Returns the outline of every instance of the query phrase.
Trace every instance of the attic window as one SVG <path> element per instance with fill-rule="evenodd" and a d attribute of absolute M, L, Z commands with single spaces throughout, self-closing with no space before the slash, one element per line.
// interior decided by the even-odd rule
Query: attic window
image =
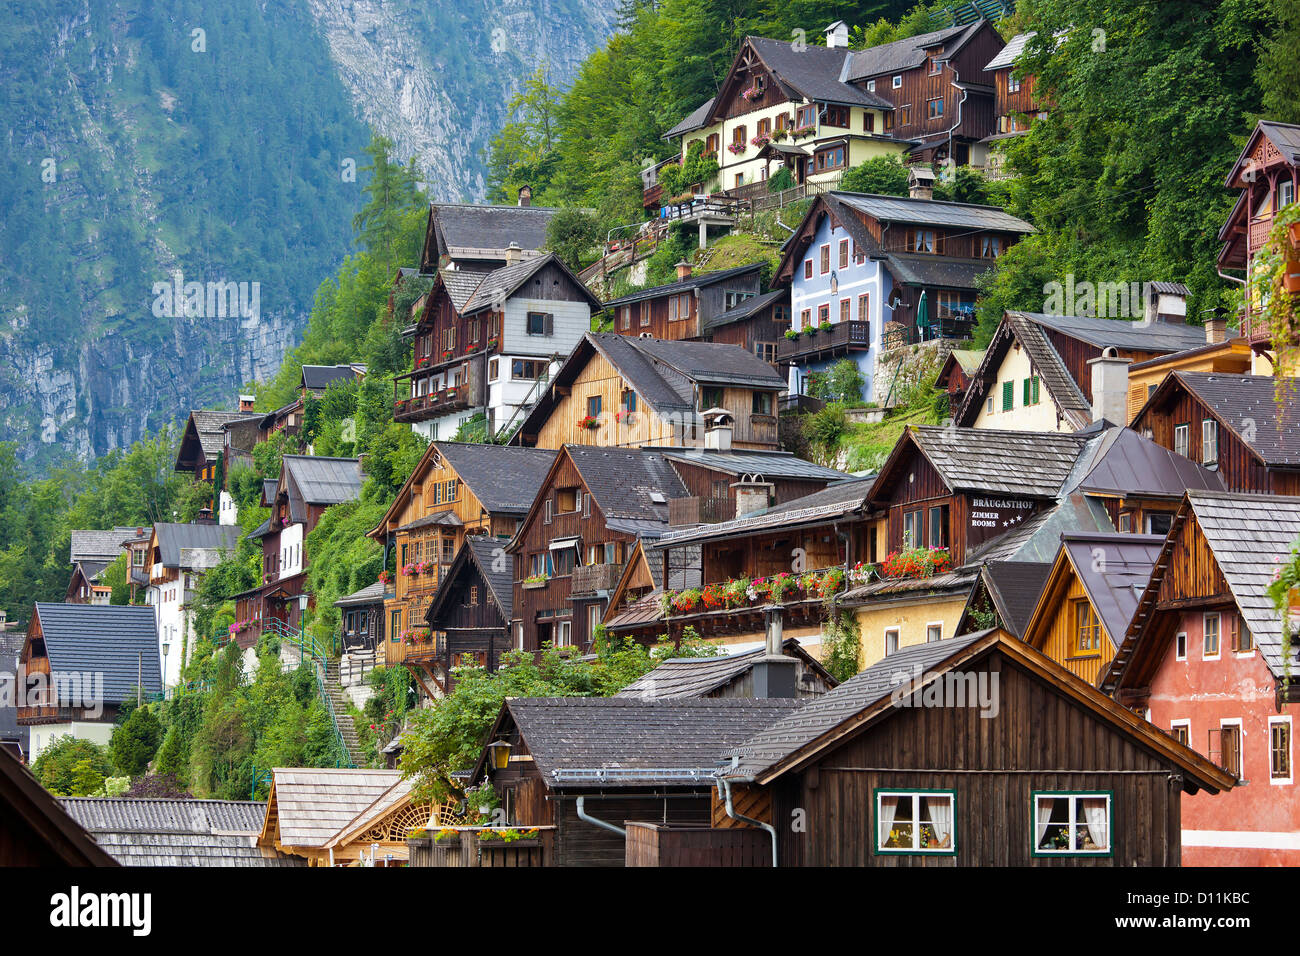
<path fill-rule="evenodd" d="M 656 504 L 666 504 L 667 502 L 666 496 L 660 491 L 655 490 L 650 492 L 649 496 L 651 501 Z"/>

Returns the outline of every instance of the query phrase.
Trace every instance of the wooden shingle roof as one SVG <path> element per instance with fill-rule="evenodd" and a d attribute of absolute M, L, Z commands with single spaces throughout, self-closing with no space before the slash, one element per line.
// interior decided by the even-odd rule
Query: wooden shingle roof
<path fill-rule="evenodd" d="M 952 491 L 990 492 L 1041 498 L 1055 498 L 1079 456 L 1085 439 L 1071 434 L 913 425 L 906 433 Z M 891 459 L 905 443 L 901 440 Z"/>
<path fill-rule="evenodd" d="M 260 831 L 263 844 L 270 840 L 269 827 L 275 822 L 277 843 L 285 847 L 323 848 L 332 837 L 402 779 L 399 771 L 360 769 L 309 769 L 277 768 L 272 771 L 272 786 L 267 805 L 267 815 Z"/>
<path fill-rule="evenodd" d="M 651 671 L 620 690 L 614 697 L 659 700 L 682 698 L 703 698 L 736 680 L 752 669 L 757 661 L 766 653 L 765 647 L 748 651 L 706 658 L 673 658 L 663 661 Z M 786 638 L 783 644 L 785 654 L 799 657 L 805 666 L 817 671 L 828 686 L 835 686 L 835 680 L 818 661 L 805 651 L 796 638 Z"/>

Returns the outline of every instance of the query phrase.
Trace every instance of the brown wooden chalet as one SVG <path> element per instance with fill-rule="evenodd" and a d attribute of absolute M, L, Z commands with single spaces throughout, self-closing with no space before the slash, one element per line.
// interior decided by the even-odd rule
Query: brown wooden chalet
<path fill-rule="evenodd" d="M 1033 30 L 1012 37 L 997 55 L 985 65 L 984 71 L 994 90 L 996 132 L 989 138 L 993 143 L 1009 136 L 1023 135 L 1034 121 L 1041 119 L 1046 115 L 1046 106 L 1036 94 L 1037 78 L 1017 65 L 1017 61 L 1037 34 Z"/>
<path fill-rule="evenodd" d="M 719 271 L 695 273 L 690 263 L 683 261 L 677 264 L 677 280 L 671 283 L 646 289 L 606 302 L 602 308 L 612 320 L 612 331 L 622 335 L 672 340 L 700 340 L 706 338 L 705 331 L 712 320 L 758 296 L 761 289 L 761 264 L 757 263 Z"/>
<path fill-rule="evenodd" d="M 720 775 L 722 798 L 713 815 L 717 829 L 746 826 L 727 807 L 772 826 L 772 858 L 778 866 L 929 866 L 1176 865 L 1180 862 L 1180 799 L 1182 795 L 1231 789 L 1234 778 L 1004 631 L 995 629 L 902 649 L 726 752 Z M 799 807 L 811 823 L 806 829 L 782 826 Z"/>
<path fill-rule="evenodd" d="M 435 274 L 450 262 L 480 269 L 493 269 L 506 265 L 511 245 L 517 246 L 524 256 L 537 256 L 545 245 L 548 224 L 558 210 L 554 208 L 533 206 L 521 198 L 518 206 L 450 203 L 431 203 L 420 261 L 419 273 L 428 276 Z"/>
<path fill-rule="evenodd" d="M 758 355 L 733 345 L 630 337 L 611 333 L 587 333 L 565 361 L 512 439 L 512 443 L 553 449 L 569 443 L 624 447 L 668 446 L 701 448 L 712 442 L 728 448 L 774 450 L 780 447 L 777 429 L 778 399 L 786 380 Z"/>
<path fill-rule="evenodd" d="M 72 530 L 70 542 L 70 560 L 73 566 L 73 572 L 65 594 L 64 603 L 109 604 L 112 588 L 102 583 L 101 577 L 105 569 L 123 553 L 125 540 L 135 537 L 138 529 L 131 527 L 116 527 L 107 531 L 93 530 Z"/>
<path fill-rule="evenodd" d="M 1261 120 L 1257 125 L 1225 181 L 1227 188 L 1239 191 L 1238 199 L 1217 237 L 1222 244 L 1218 257 L 1219 268 L 1245 270 L 1248 277 L 1253 259 L 1265 246 L 1278 210 L 1295 202 L 1300 191 L 1300 125 Z M 1269 330 L 1261 318 L 1258 307 L 1251 304 L 1242 316 L 1241 333 L 1258 353 L 1272 350 Z M 1291 241 L 1300 257 L 1300 237 L 1293 225 Z"/>
<path fill-rule="evenodd" d="M 510 623 L 513 616 L 514 558 L 505 551 L 510 539 L 483 535 L 471 535 L 466 538 L 430 602 L 425 620 L 440 654 L 435 660 L 419 662 L 436 673 L 430 675 L 449 691 L 454 682 L 454 667 L 475 666 L 495 671 L 502 652 L 511 649 Z"/>
<path fill-rule="evenodd" d="M 545 827 L 550 854 L 544 866 L 624 866 L 628 820 L 702 827 L 710 821 L 713 774 L 719 755 L 798 707 L 799 699 L 683 698 L 660 700 L 573 697 L 552 699 L 512 699 L 505 702 L 471 776 L 475 782 L 488 779 L 501 797 L 510 827 Z"/>
<path fill-rule="evenodd" d="M 119 865 L 33 776 L 31 772 L 4 748 L 0 748 L 0 867 L 113 867 Z"/>
<path fill-rule="evenodd" d="M 1000 322 L 978 368 L 973 373 L 963 402 L 954 409 L 954 420 L 959 426 L 1001 428 L 1015 427 L 1024 421 L 1027 406 L 1050 403 L 1050 415 L 1036 419 L 1040 427 L 1050 426 L 1052 416 L 1061 430 L 1078 430 L 1090 424 L 1100 412 L 1113 409 L 1103 416 L 1121 425 L 1127 420 L 1127 362 L 1097 369 L 1095 360 L 1104 356 L 1136 363 L 1173 355 L 1206 345 L 1206 331 L 1202 327 L 1187 325 L 1180 316 L 1153 316 L 1154 321 L 1138 323 L 1127 320 L 1007 311 Z M 1109 407 L 1095 388 L 1098 375 L 1111 400 Z"/>
<path fill-rule="evenodd" d="M 390 665 L 405 663 L 414 668 L 441 668 L 447 650 L 429 637 L 426 620 L 434 595 L 469 535 L 509 539 L 527 514 L 556 456 L 554 451 L 487 444 L 431 442 L 380 523 L 368 535 L 385 546 L 395 565 L 394 577 L 386 583 L 383 659 Z"/>
<path fill-rule="evenodd" d="M 232 424 L 248 422 L 254 426 L 262 416 L 252 410 L 251 402 L 241 399 L 241 409 L 237 411 L 217 410 L 192 410 L 183 431 L 175 463 L 175 471 L 192 473 L 196 480 L 213 481 L 225 446 L 225 427 Z"/>
<path fill-rule="evenodd" d="M 944 391 L 948 396 L 950 410 L 954 411 L 959 408 L 969 387 L 972 377 L 981 364 L 984 354 L 984 350 L 953 349 L 945 360 L 934 386 Z"/>
<path fill-rule="evenodd" d="M 309 566 L 306 539 L 330 506 L 358 498 L 364 478 L 358 460 L 318 456 L 284 455 L 279 479 L 264 481 L 262 505 L 272 510 L 267 520 L 246 537 L 260 541 L 263 553 L 261 584 L 236 596 L 236 640 L 243 649 L 253 646 L 261 633 L 273 620 L 293 628 L 300 628 L 304 614 L 314 603 L 314 598 L 307 590 L 307 573 Z"/>
<path fill-rule="evenodd" d="M 1175 371 L 1167 375 L 1134 420 L 1133 427 L 1159 445 L 1219 473 L 1228 491 L 1300 494 L 1300 408 L 1290 395 L 1280 407 L 1276 400 L 1276 379 L 1266 376 Z"/>

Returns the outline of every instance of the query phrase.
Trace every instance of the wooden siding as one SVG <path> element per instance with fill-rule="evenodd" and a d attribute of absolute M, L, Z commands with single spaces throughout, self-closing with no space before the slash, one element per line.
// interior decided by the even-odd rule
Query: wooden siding
<path fill-rule="evenodd" d="M 667 827 L 644 823 L 629 823 L 627 827 L 626 848 L 626 866 L 631 867 L 754 867 L 771 866 L 771 844 L 769 835 L 764 831 L 751 828 L 716 829 L 704 827 Z"/>
<path fill-rule="evenodd" d="M 1077 644 L 1076 603 L 1089 600 L 1077 575 L 1067 568 L 1062 582 L 1049 597 L 1047 631 L 1042 639 L 1026 637 L 1032 645 L 1039 648 L 1047 656 L 1090 684 L 1094 684 L 1102 668 L 1110 662 L 1117 648 L 1115 637 L 1109 634 L 1099 616 L 1100 648 L 1094 651 L 1079 651 Z"/>
<path fill-rule="evenodd" d="M 585 802 L 585 811 L 589 815 L 621 827 L 628 821 L 663 823 L 679 826 L 705 827 L 709 818 L 709 796 L 707 792 L 659 797 L 649 794 L 637 796 L 631 791 L 625 797 L 621 791 L 617 798 L 604 799 L 601 795 L 592 795 Z M 578 819 L 575 797 L 551 793 L 551 799 L 556 807 L 556 843 L 555 866 L 625 866 L 627 853 L 625 839 L 621 835 Z"/>
<path fill-rule="evenodd" d="M 1157 595 L 1157 609 L 1175 608 L 1206 604 L 1235 603 L 1229 587 L 1201 530 L 1194 513 L 1189 510 L 1175 536 Z"/>
<path fill-rule="evenodd" d="M 985 719 L 975 707 L 902 707 L 855 737 L 821 755 L 815 763 L 776 782 L 772 789 L 781 866 L 1177 866 L 1180 861 L 1180 790 L 1170 782 L 1171 765 L 1086 710 L 1058 690 L 994 653 L 977 667 L 998 676 L 998 713 Z M 874 791 L 879 788 L 954 790 L 954 855 L 882 855 L 875 851 Z M 1046 857 L 1032 855 L 1032 792 L 1103 791 L 1111 793 L 1111 855 Z M 789 823 L 801 809 L 807 830 L 797 832 Z"/>

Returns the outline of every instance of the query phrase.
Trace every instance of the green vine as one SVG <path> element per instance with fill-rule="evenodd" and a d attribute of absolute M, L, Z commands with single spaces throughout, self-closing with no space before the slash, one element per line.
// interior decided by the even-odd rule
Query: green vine
<path fill-rule="evenodd" d="M 1279 407 L 1285 402 L 1287 392 L 1295 386 L 1290 374 L 1300 365 L 1300 318 L 1297 314 L 1300 296 L 1287 292 L 1284 285 L 1288 261 L 1293 263 L 1300 259 L 1300 252 L 1290 242 L 1290 226 L 1300 222 L 1300 203 L 1292 203 L 1279 211 L 1275 217 L 1267 242 L 1254 257 L 1251 269 L 1251 285 L 1249 300 L 1257 304 L 1275 350 L 1275 377 Z"/>

